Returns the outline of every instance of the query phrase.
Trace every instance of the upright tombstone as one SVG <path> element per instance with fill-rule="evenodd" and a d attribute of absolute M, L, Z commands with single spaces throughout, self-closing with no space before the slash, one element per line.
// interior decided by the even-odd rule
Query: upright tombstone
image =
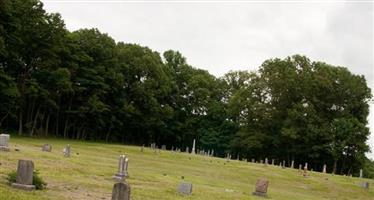
<path fill-rule="evenodd" d="M 369 182 L 361 182 L 360 185 L 362 188 L 369 189 Z"/>
<path fill-rule="evenodd" d="M 302 164 L 299 164 L 299 171 L 303 170 L 302 169 Z"/>
<path fill-rule="evenodd" d="M 0 134 L 0 151 L 10 151 L 10 148 L 8 146 L 9 138 L 10 138 L 9 134 Z"/>
<path fill-rule="evenodd" d="M 130 200 L 130 194 L 131 190 L 130 185 L 124 182 L 119 182 L 114 184 L 112 192 L 112 200 Z"/>
<path fill-rule="evenodd" d="M 189 153 L 189 147 L 187 145 L 186 149 L 186 153 Z"/>
<path fill-rule="evenodd" d="M 291 167 L 289 167 L 293 169 L 294 167 L 294 160 L 292 160 L 291 163 Z"/>
<path fill-rule="evenodd" d="M 63 150 L 64 157 L 70 157 L 71 152 L 71 148 L 69 143 L 68 146 L 67 144 Z"/>
<path fill-rule="evenodd" d="M 308 176 L 307 172 L 308 168 L 308 163 L 306 163 L 304 167 L 303 176 L 306 177 Z"/>
<path fill-rule="evenodd" d="M 282 165 L 283 170 L 286 166 L 285 163 L 285 160 L 283 160 Z"/>
<path fill-rule="evenodd" d="M 143 144 L 140 151 L 143 152 L 144 152 L 144 144 Z"/>
<path fill-rule="evenodd" d="M 16 181 L 16 183 L 12 183 L 12 186 L 19 189 L 30 190 L 31 190 L 35 189 L 35 185 L 33 185 L 33 178 L 34 164 L 32 161 L 28 160 L 19 160 L 18 163 Z"/>
<path fill-rule="evenodd" d="M 211 155 L 209 156 L 214 157 L 214 149 L 211 150 Z"/>
<path fill-rule="evenodd" d="M 269 181 L 265 179 L 261 178 L 257 180 L 255 188 L 255 192 L 252 193 L 252 194 L 257 196 L 266 197 L 267 195 L 267 191 L 269 183 Z"/>
<path fill-rule="evenodd" d="M 115 179 L 119 181 L 122 181 L 129 176 L 127 171 L 128 167 L 128 158 L 124 155 L 120 155 L 119 159 L 118 172 L 112 177 Z"/>
<path fill-rule="evenodd" d="M 194 138 L 193 143 L 192 150 L 191 154 L 195 154 L 195 142 L 196 142 Z"/>
<path fill-rule="evenodd" d="M 162 145 L 161 149 L 164 150 L 166 150 L 166 145 Z"/>
<path fill-rule="evenodd" d="M 42 147 L 42 151 L 51 152 L 52 150 L 52 146 L 49 144 L 44 144 Z"/>
<path fill-rule="evenodd" d="M 275 163 L 275 159 L 272 159 L 272 165 L 276 164 Z"/>
<path fill-rule="evenodd" d="M 192 183 L 180 183 L 178 187 L 178 192 L 185 195 L 191 195 L 192 193 Z"/>
<path fill-rule="evenodd" d="M 255 163 L 255 159 L 253 157 L 251 160 L 252 163 Z"/>
<path fill-rule="evenodd" d="M 363 178 L 363 171 L 364 170 L 360 169 L 359 174 L 359 178 Z"/>
<path fill-rule="evenodd" d="M 326 164 L 323 165 L 323 169 L 322 173 L 326 173 L 326 166 L 327 168 Z"/>
<path fill-rule="evenodd" d="M 269 165 L 268 164 L 268 158 L 265 158 L 265 166 Z"/>

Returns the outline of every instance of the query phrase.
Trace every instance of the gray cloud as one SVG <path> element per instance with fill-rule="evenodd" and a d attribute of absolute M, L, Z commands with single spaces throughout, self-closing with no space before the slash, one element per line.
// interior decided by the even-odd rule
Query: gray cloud
<path fill-rule="evenodd" d="M 170 49 L 178 50 L 186 57 L 191 65 L 207 70 L 218 77 L 231 70 L 255 70 L 265 59 L 277 57 L 283 58 L 296 53 L 305 55 L 312 59 L 326 62 L 330 64 L 348 67 L 354 73 L 364 75 L 370 85 L 374 85 L 373 58 L 373 8 L 372 3 L 341 3 L 337 2 L 321 3 L 231 3 L 227 2 L 217 3 L 183 3 L 179 2 L 163 3 L 93 2 L 82 2 L 44 1 L 46 10 L 50 12 L 58 12 L 62 14 L 67 26 L 71 30 L 95 27 L 102 31 L 106 32 L 118 41 L 142 44 L 160 52 Z M 371 132 L 374 132 L 374 108 L 372 105 L 370 121 Z M 374 134 L 368 142 L 374 150 Z M 374 159 L 374 152 L 370 156 Z"/>

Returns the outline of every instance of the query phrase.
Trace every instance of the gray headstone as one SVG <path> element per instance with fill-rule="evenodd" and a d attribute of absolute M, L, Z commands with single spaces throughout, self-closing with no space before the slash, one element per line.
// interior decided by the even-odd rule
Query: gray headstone
<path fill-rule="evenodd" d="M 52 150 L 52 146 L 49 144 L 44 144 L 42 147 L 42 151 L 51 152 Z"/>
<path fill-rule="evenodd" d="M 194 138 L 193 143 L 192 150 L 191 154 L 195 154 L 196 153 L 195 150 L 195 142 L 196 142 Z"/>
<path fill-rule="evenodd" d="M 129 176 L 127 171 L 128 167 L 128 161 L 129 161 L 127 157 L 124 155 L 120 155 L 119 160 L 118 168 L 118 172 L 113 176 L 113 178 L 119 181 L 122 181 Z"/>
<path fill-rule="evenodd" d="M 361 182 L 360 185 L 362 188 L 369 189 L 369 182 Z"/>
<path fill-rule="evenodd" d="M 192 183 L 180 183 L 178 187 L 178 192 L 182 194 L 189 195 L 193 194 L 192 193 Z"/>
<path fill-rule="evenodd" d="M 63 153 L 65 157 L 70 157 L 71 152 L 71 148 L 69 144 L 68 145 L 67 144 L 63 150 Z"/>
<path fill-rule="evenodd" d="M 162 145 L 161 149 L 164 150 L 166 150 L 166 145 Z"/>
<path fill-rule="evenodd" d="M 8 151 L 10 150 L 8 146 L 8 144 L 10 136 L 7 134 L 0 134 L 0 150 L 3 151 Z"/>
<path fill-rule="evenodd" d="M 186 149 L 186 153 L 189 153 L 189 147 L 187 145 Z"/>
<path fill-rule="evenodd" d="M 253 192 L 253 196 L 254 195 L 265 197 L 267 196 L 267 188 L 268 190 L 269 181 L 265 179 L 258 179 L 256 183 L 255 190 L 255 192 Z"/>
<path fill-rule="evenodd" d="M 34 164 L 32 161 L 28 160 L 19 160 L 18 163 L 16 181 L 16 183 L 13 183 L 12 186 L 16 188 L 22 189 L 29 190 L 35 189 L 35 186 L 31 184 L 33 184 L 33 178 Z"/>
<path fill-rule="evenodd" d="M 363 178 L 363 170 L 361 168 L 359 172 L 359 177 L 362 178 Z"/>
<path fill-rule="evenodd" d="M 272 165 L 276 164 L 275 163 L 275 159 L 272 159 Z"/>
<path fill-rule="evenodd" d="M 144 152 L 144 143 L 141 148 L 141 152 Z"/>
<path fill-rule="evenodd" d="M 291 167 L 293 170 L 294 166 L 294 160 L 292 160 L 291 163 Z"/>
<path fill-rule="evenodd" d="M 325 163 L 323 166 L 323 168 L 322 173 L 326 173 L 326 167 L 327 167 Z"/>
<path fill-rule="evenodd" d="M 130 200 L 130 195 L 131 189 L 129 185 L 126 183 L 120 182 L 115 184 L 114 184 L 112 192 L 112 200 Z"/>

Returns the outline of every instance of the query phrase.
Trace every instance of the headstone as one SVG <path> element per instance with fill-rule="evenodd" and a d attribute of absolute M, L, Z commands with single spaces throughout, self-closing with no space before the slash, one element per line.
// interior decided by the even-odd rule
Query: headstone
<path fill-rule="evenodd" d="M 261 165 L 263 162 L 263 160 L 261 158 L 260 161 Z"/>
<path fill-rule="evenodd" d="M 253 157 L 251 160 L 252 163 L 255 163 L 255 159 Z"/>
<path fill-rule="evenodd" d="M 268 164 L 268 158 L 265 158 L 265 166 L 269 165 Z"/>
<path fill-rule="evenodd" d="M 210 156 L 211 152 L 212 151 L 208 150 L 207 155 L 208 156 Z"/>
<path fill-rule="evenodd" d="M 359 174 L 359 178 L 363 178 L 363 171 L 364 170 L 360 169 Z"/>
<path fill-rule="evenodd" d="M 299 164 L 299 171 L 303 170 L 302 169 L 302 164 Z"/>
<path fill-rule="evenodd" d="M 283 160 L 282 166 L 283 170 L 286 166 L 285 165 L 285 160 Z"/>
<path fill-rule="evenodd" d="M 33 185 L 33 178 L 34 164 L 32 161 L 28 160 L 19 160 L 18 163 L 16 181 L 16 183 L 12 183 L 12 186 L 19 189 L 30 190 L 31 190 L 35 189 L 35 185 Z"/>
<path fill-rule="evenodd" d="M 323 169 L 322 173 L 326 173 L 326 164 L 323 165 Z"/>
<path fill-rule="evenodd" d="M 144 143 L 141 148 L 141 152 L 144 152 Z"/>
<path fill-rule="evenodd" d="M 195 154 L 195 142 L 196 142 L 194 138 L 193 143 L 192 150 L 191 154 Z"/>
<path fill-rule="evenodd" d="M 241 160 L 240 159 L 239 153 L 237 156 L 237 161 Z"/>
<path fill-rule="evenodd" d="M 255 192 L 253 192 L 253 196 L 254 195 L 265 197 L 267 196 L 267 191 L 269 183 L 269 181 L 265 179 L 261 179 L 263 178 L 257 180 L 255 188 Z"/>
<path fill-rule="evenodd" d="M 127 171 L 128 167 L 128 158 L 124 155 L 120 155 L 119 159 L 118 172 L 112 177 L 115 179 L 119 181 L 122 181 L 129 176 Z"/>
<path fill-rule="evenodd" d="M 213 157 L 214 155 L 214 149 L 211 150 L 211 155 L 209 156 Z"/>
<path fill-rule="evenodd" d="M 161 149 L 164 150 L 166 150 L 166 145 L 162 145 Z"/>
<path fill-rule="evenodd" d="M 291 163 L 291 167 L 293 170 L 294 166 L 294 160 L 292 160 Z"/>
<path fill-rule="evenodd" d="M 52 146 L 49 144 L 44 144 L 42 147 L 42 151 L 51 152 L 52 150 Z"/>
<path fill-rule="evenodd" d="M 275 163 L 275 159 L 272 159 L 272 165 L 276 164 Z"/>
<path fill-rule="evenodd" d="M 64 157 L 70 157 L 71 152 L 71 148 L 69 144 L 68 145 L 67 144 L 63 150 Z"/>
<path fill-rule="evenodd" d="M 117 183 L 115 183 L 113 187 L 112 194 L 112 200 L 130 200 L 130 195 L 131 189 L 130 187 L 127 183 L 121 182 Z"/>
<path fill-rule="evenodd" d="M 192 193 L 192 183 L 180 183 L 178 187 L 178 192 L 182 194 L 189 195 L 193 194 Z"/>
<path fill-rule="evenodd" d="M 8 146 L 9 138 L 10 138 L 9 134 L 0 134 L 0 151 L 10 151 L 10 148 Z"/>
<path fill-rule="evenodd" d="M 307 172 L 308 166 L 307 162 L 304 167 L 303 176 L 306 177 L 308 176 Z"/>
<path fill-rule="evenodd" d="M 186 153 L 189 153 L 189 147 L 187 145 L 186 149 Z"/>
<path fill-rule="evenodd" d="M 361 182 L 360 185 L 362 188 L 369 189 L 369 182 Z"/>

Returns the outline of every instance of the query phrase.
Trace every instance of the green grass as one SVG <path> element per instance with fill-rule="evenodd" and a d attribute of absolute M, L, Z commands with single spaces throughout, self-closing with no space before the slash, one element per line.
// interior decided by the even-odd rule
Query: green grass
<path fill-rule="evenodd" d="M 10 142 L 11 152 L 0 152 L 0 200 L 36 200 L 53 199 L 57 200 L 74 199 L 111 199 L 111 192 L 114 182 L 112 177 L 117 170 L 118 157 L 121 153 L 129 156 L 129 170 L 130 178 L 127 180 L 131 187 L 131 199 L 136 200 L 171 200 L 182 199 L 221 200 L 225 199 L 235 200 L 264 199 L 251 195 L 257 178 L 264 177 L 270 181 L 267 198 L 283 200 L 310 200 L 333 199 L 340 200 L 349 199 L 374 200 L 374 180 L 337 176 L 315 172 L 309 172 L 310 176 L 305 179 L 297 169 L 283 169 L 279 167 L 235 161 L 227 162 L 223 159 L 163 151 L 159 154 L 155 154 L 149 148 L 145 148 L 144 153 L 140 152 L 140 147 L 50 139 L 42 139 L 20 138 L 12 136 Z M 9 172 L 16 170 L 18 159 L 28 159 L 34 161 L 35 168 L 39 171 L 40 175 L 48 184 L 47 189 L 40 191 L 31 192 L 14 189 L 7 184 L 6 177 Z M 193 183 L 193 194 L 189 196 L 184 196 L 177 193 L 178 184 L 182 181 L 181 176 L 184 176 L 184 181 Z M 72 147 L 72 157 L 64 158 L 62 152 L 63 147 L 69 143 Z M 52 152 L 41 152 L 41 146 L 45 143 L 53 144 Z M 366 190 L 358 186 L 361 181 L 370 181 L 370 189 Z M 18 147 L 21 151 L 13 151 Z"/>

